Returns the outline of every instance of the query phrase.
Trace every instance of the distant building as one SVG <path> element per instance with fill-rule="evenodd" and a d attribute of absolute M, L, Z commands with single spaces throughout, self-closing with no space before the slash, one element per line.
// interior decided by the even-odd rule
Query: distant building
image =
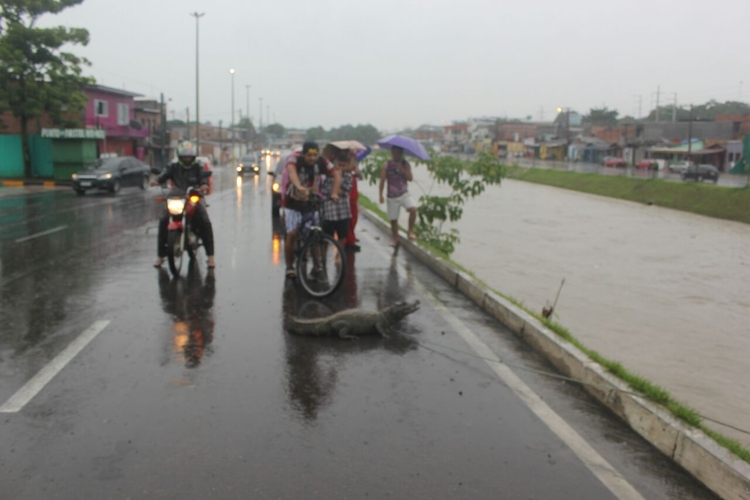
<path fill-rule="evenodd" d="M 465 123 L 455 123 L 452 125 L 443 126 L 443 143 L 447 146 L 457 146 L 465 144 L 468 140 L 468 125 Z"/>
<path fill-rule="evenodd" d="M 100 85 L 91 85 L 84 88 L 84 92 L 88 96 L 88 100 L 85 111 L 85 126 L 105 130 L 107 136 L 99 144 L 99 154 L 114 154 L 120 156 L 136 156 L 143 160 L 145 140 L 149 135 L 149 129 L 143 126 L 140 122 L 135 120 L 135 97 L 141 97 L 139 94 Z"/>

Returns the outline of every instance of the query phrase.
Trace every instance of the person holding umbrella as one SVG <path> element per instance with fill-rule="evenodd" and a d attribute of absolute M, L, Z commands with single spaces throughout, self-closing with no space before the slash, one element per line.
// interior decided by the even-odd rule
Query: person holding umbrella
<path fill-rule="evenodd" d="M 409 195 L 407 183 L 413 181 L 413 177 L 410 164 L 404 158 L 404 148 L 399 146 L 391 146 L 391 153 L 392 159 L 382 166 L 379 187 L 380 204 L 385 203 L 383 192 L 384 187 L 387 181 L 388 191 L 387 212 L 391 225 L 393 242 L 390 246 L 397 247 L 399 243 L 399 230 L 398 219 L 401 206 L 409 213 L 407 237 L 411 240 L 416 240 L 413 230 L 417 212 L 417 206 Z"/>

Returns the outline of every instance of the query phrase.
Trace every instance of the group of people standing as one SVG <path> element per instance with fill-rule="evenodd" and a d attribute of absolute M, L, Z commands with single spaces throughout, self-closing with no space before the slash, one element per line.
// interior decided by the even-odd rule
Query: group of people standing
<path fill-rule="evenodd" d="M 358 197 L 357 180 L 363 178 L 358 168 L 355 152 L 351 149 L 327 148 L 328 155 L 323 155 L 317 143 L 310 141 L 304 143 L 302 150 L 286 157 L 281 189 L 287 237 L 285 247 L 286 277 L 292 279 L 297 277 L 293 266 L 295 243 L 304 214 L 309 208 L 312 194 L 319 194 L 323 201 L 323 231 L 331 236 L 335 236 L 346 250 L 355 251 L 360 250 L 354 230 L 358 219 Z M 398 246 L 398 217 L 401 206 L 409 212 L 408 238 L 412 240 L 416 239 L 413 230 L 416 217 L 416 205 L 408 193 L 407 183 L 413 180 L 410 164 L 404 159 L 404 150 L 395 146 L 391 151 L 392 159 L 382 166 L 379 190 L 380 202 L 384 203 L 383 190 L 386 183 L 388 187 L 388 211 L 393 237 L 392 246 Z"/>

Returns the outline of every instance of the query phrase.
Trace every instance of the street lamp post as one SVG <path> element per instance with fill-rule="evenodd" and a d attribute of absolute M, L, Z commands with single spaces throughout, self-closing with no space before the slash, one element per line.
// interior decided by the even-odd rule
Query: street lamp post
<path fill-rule="evenodd" d="M 250 145 L 250 124 L 251 126 L 249 109 L 250 91 L 251 85 L 246 85 L 247 94 L 246 97 L 246 116 L 247 118 L 246 147 L 249 151 Z"/>
<path fill-rule="evenodd" d="M 234 80 L 235 68 L 230 69 L 231 79 L 231 104 L 232 108 L 231 123 L 231 128 L 230 128 L 232 139 L 232 164 L 234 167 L 235 161 L 235 140 L 234 131 L 235 123 L 234 119 L 235 115 L 234 92 Z"/>
<path fill-rule="evenodd" d="M 199 19 L 206 14 L 195 12 L 189 15 L 196 17 L 196 124 L 195 128 L 196 132 L 196 149 L 199 156 L 200 154 L 200 134 L 199 105 Z"/>

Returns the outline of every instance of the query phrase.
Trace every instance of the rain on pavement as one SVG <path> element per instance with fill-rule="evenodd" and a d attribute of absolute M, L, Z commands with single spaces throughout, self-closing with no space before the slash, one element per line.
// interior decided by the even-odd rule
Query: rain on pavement
<path fill-rule="evenodd" d="M 217 246 L 217 269 L 207 273 L 202 250 L 197 263 L 176 280 L 151 267 L 155 252 L 158 189 L 76 197 L 70 190 L 32 191 L 0 196 L 0 289 L 3 324 L 0 336 L 0 405 L 9 399 L 95 323 L 110 322 L 17 412 L 0 414 L 0 480 L 3 498 L 350 498 L 467 498 L 604 499 L 618 497 L 477 357 L 429 302 L 436 299 L 511 366 L 543 371 L 551 370 L 538 356 L 405 253 L 391 257 L 385 245 L 388 240 L 366 221 L 359 222 L 362 253 L 349 254 L 346 282 L 336 295 L 324 301 L 312 300 L 285 278 L 279 221 L 271 218 L 269 180 L 265 175 L 236 179 L 230 170 L 218 169 L 216 192 L 208 198 Z M 710 499 L 715 497 L 595 403 L 574 385 L 524 369 L 516 373 L 644 498 Z M 346 341 L 291 336 L 284 331 L 284 314 L 314 317 L 353 307 L 375 309 L 398 300 L 421 300 L 422 309 L 402 322 L 399 335 Z"/>

